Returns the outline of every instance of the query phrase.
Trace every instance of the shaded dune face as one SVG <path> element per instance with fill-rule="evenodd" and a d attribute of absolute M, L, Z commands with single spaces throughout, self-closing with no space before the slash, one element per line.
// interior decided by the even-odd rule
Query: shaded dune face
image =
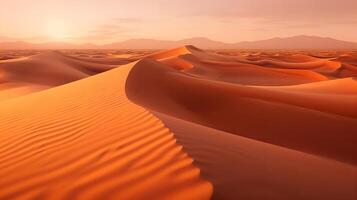
<path fill-rule="evenodd" d="M 159 120 L 146 110 L 130 102 L 125 95 L 125 83 L 127 75 L 132 66 L 128 65 L 102 74 L 52 89 L 2 102 L 0 106 L 0 199 L 148 199 L 209 199 L 213 190 L 210 184 L 200 178 L 200 170 L 193 165 L 193 160 L 184 153 L 181 146 L 177 144 L 173 135 Z"/>
<path fill-rule="evenodd" d="M 315 154 L 350 163 L 357 163 L 357 152 L 354 147 L 357 142 L 356 134 L 350 134 L 357 132 L 357 109 L 357 96 L 353 93 L 336 94 L 341 86 L 357 89 L 357 82 L 351 79 L 342 79 L 338 81 L 321 81 L 321 79 L 309 80 L 314 83 L 281 87 L 234 84 L 223 76 L 213 79 L 206 75 L 206 71 L 212 70 L 209 65 L 199 69 L 202 75 L 192 73 L 197 65 L 187 70 L 179 70 L 173 69 L 168 65 L 156 60 L 145 59 L 139 62 L 130 73 L 127 83 L 127 93 L 130 99 L 145 107 L 183 119 L 232 133 L 302 151 Z M 316 93 L 310 90 L 315 86 L 319 88 L 326 88 Z M 235 79 L 241 79 L 238 74 Z M 237 60 L 237 69 L 240 64 Z M 191 51 L 196 51 L 186 46 Z M 207 55 L 201 59 L 207 59 Z M 213 59 L 218 60 L 218 56 Z M 287 82 L 282 81 L 283 85 Z M 290 87 L 296 88 L 291 90 Z"/>
<path fill-rule="evenodd" d="M 215 199 L 219 200 L 254 199 L 328 199 L 355 200 L 357 196 L 357 151 L 355 147 L 357 143 L 357 68 L 355 52 L 233 51 L 204 51 L 192 45 L 158 52 L 119 50 L 74 50 L 8 53 L 0 58 L 0 199 L 190 199 L 194 200 Z"/>
<path fill-rule="evenodd" d="M 357 171 L 355 166 L 309 154 L 246 138 L 222 131 L 204 126 L 161 113 L 155 112 L 153 113 L 164 122 L 174 133 L 179 143 L 183 145 L 187 153 L 195 159 L 195 165 L 201 169 L 201 173 L 204 178 L 211 181 L 214 186 L 214 192 L 212 198 L 217 200 L 224 199 L 293 199 L 299 200 L 304 199 L 337 199 L 354 200 L 357 194 L 356 189 L 356 183 Z"/>
<path fill-rule="evenodd" d="M 211 181 L 214 187 L 213 199 L 347 199 L 352 200 L 356 198 L 357 178 L 357 152 L 355 146 L 357 142 L 357 97 L 357 81 L 352 77 L 346 78 L 346 64 L 328 60 L 306 55 L 258 55 L 253 63 L 249 58 L 241 55 L 218 55 L 187 46 L 152 55 L 139 61 L 130 72 L 126 85 L 126 92 L 130 100 L 150 110 L 172 130 L 179 142 L 194 159 L 196 164 L 202 171 L 202 176 Z"/>

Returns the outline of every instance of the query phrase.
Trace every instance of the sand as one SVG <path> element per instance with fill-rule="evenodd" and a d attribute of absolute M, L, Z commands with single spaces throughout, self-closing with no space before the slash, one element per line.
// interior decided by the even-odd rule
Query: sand
<path fill-rule="evenodd" d="M 23 94 L 30 93 L 53 87 L 58 86 L 78 80 L 85 78 L 98 73 L 106 71 L 115 67 L 114 65 L 93 63 L 85 61 L 65 55 L 57 51 L 45 51 L 40 54 L 25 56 L 18 58 L 0 61 L 0 84 L 0 91 L 11 88 L 14 89 L 12 93 L 14 95 L 9 95 L 7 99 L 14 96 L 19 96 Z M 26 90 L 31 92 L 22 93 L 22 92 L 16 95 L 16 91 L 23 90 L 18 88 L 27 88 Z M 2 95 L 3 99 L 5 99 L 5 95 Z M 3 86 L 4 83 L 8 87 Z"/>
<path fill-rule="evenodd" d="M 96 50 L 77 50 L 6 53 L 0 63 L 0 182 L 0 199 L 224 199 L 340 199 L 353 200 L 357 198 L 357 135 L 357 54 L 352 51 L 231 51 L 205 51 L 190 45 L 162 51 Z"/>
<path fill-rule="evenodd" d="M 356 117 L 357 95 L 353 94 L 341 95 L 337 93 L 338 84 L 353 88 L 357 87 L 356 81 L 349 79 L 326 81 L 310 80 L 311 83 L 292 86 L 265 86 L 241 84 L 237 84 L 227 81 L 226 76 L 219 76 L 220 80 L 211 80 L 205 71 L 213 70 L 208 66 L 199 70 L 200 74 L 187 70 L 176 70 L 167 65 L 156 60 L 148 59 L 143 59 L 131 70 L 127 83 L 127 94 L 131 100 L 150 109 L 213 128 L 258 140 L 334 159 L 357 164 L 357 151 L 354 146 L 357 142 L 357 136 L 351 133 L 357 132 Z M 325 88 L 323 93 L 310 93 L 311 89 L 303 90 L 310 84 L 310 88 L 317 84 L 319 88 Z M 261 78 L 269 78 L 269 74 L 261 74 Z M 290 89 L 289 87 L 299 88 L 299 91 Z M 196 50 L 189 47 L 184 47 L 194 52 Z M 288 79 L 294 75 L 285 74 Z M 236 79 L 240 79 L 241 75 L 237 74 Z M 281 85 L 285 84 L 284 80 Z"/>
<path fill-rule="evenodd" d="M 133 65 L 127 65 L 105 73 L 55 88 L 13 99 L 3 101 L 0 106 L 0 177 L 0 199 L 148 199 L 209 199 L 212 192 L 212 187 L 210 183 L 200 178 L 200 170 L 192 164 L 193 160 L 182 150 L 182 146 L 178 145 L 172 133 L 155 117 L 146 110 L 130 102 L 126 97 L 124 88 L 127 75 Z"/>
<path fill-rule="evenodd" d="M 353 199 L 357 196 L 356 187 L 356 178 L 357 174 L 355 166 L 340 162 L 315 156 L 286 148 L 245 138 L 197 124 L 182 120 L 160 113 L 154 112 L 174 133 L 179 143 L 183 145 L 188 154 L 195 158 L 195 164 L 201 169 L 203 177 L 213 182 L 214 188 L 212 199 Z"/>

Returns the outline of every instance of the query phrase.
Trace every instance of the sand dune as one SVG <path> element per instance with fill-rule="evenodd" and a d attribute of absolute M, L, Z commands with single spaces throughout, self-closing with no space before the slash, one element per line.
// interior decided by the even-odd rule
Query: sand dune
<path fill-rule="evenodd" d="M 114 68 L 114 65 L 95 64 L 97 63 L 88 62 L 73 58 L 63 55 L 59 52 L 52 51 L 50 52 L 44 52 L 40 54 L 32 56 L 23 57 L 15 59 L 5 60 L 0 62 L 0 90 L 12 88 L 12 95 L 8 96 L 19 96 L 23 93 L 16 95 L 16 91 L 23 90 L 19 88 L 27 88 L 26 90 L 33 92 L 52 87 L 61 85 L 81 79 L 85 78 L 92 75 Z"/>
<path fill-rule="evenodd" d="M 306 152 L 312 153 L 352 163 L 357 162 L 355 145 L 357 141 L 356 135 L 350 133 L 357 132 L 356 119 L 357 115 L 356 110 L 357 95 L 336 95 L 337 92 L 323 93 L 294 92 L 287 89 L 268 87 L 247 86 L 207 79 L 207 76 L 195 76 L 185 71 L 178 71 L 158 61 L 147 59 L 139 62 L 131 72 L 127 82 L 127 94 L 131 100 L 148 108 L 207 126 L 244 136 Z M 329 81 L 319 82 L 319 84 L 330 89 L 324 91 L 333 90 Z M 347 87 L 355 88 L 356 84 L 351 80 L 345 82 Z"/>
<path fill-rule="evenodd" d="M 0 86 L 0 101 L 26 95 L 29 94 L 39 91 L 44 90 L 49 88 L 46 86 L 39 85 L 35 84 L 21 83 L 1 83 Z"/>
<path fill-rule="evenodd" d="M 185 70 L 184 72 L 194 76 L 212 80 L 216 80 L 234 83 L 254 85 L 289 85 L 314 82 L 317 81 L 328 80 L 328 78 L 321 74 L 307 70 L 300 70 L 279 68 L 269 68 L 262 66 L 246 63 L 242 58 L 230 56 L 225 56 L 209 53 L 192 46 L 186 46 L 184 47 L 161 52 L 148 56 L 144 56 L 144 58 L 150 58 L 158 60 L 176 69 Z"/>
<path fill-rule="evenodd" d="M 327 60 L 321 60 L 306 62 L 297 62 L 295 63 L 278 61 L 270 60 L 262 60 L 260 61 L 245 61 L 252 64 L 254 64 L 269 67 L 274 67 L 292 69 L 308 69 L 319 72 L 320 73 L 324 73 L 326 74 L 336 72 L 341 66 L 340 62 L 335 62 Z"/>
<path fill-rule="evenodd" d="M 132 103 L 126 98 L 124 88 L 126 77 L 131 68 L 130 64 L 106 73 L 56 88 L 26 96 L 2 102 L 0 106 L 0 177 L 0 199 L 145 199 L 149 197 L 153 199 L 208 199 L 212 191 L 211 185 L 199 178 L 200 170 L 192 165 L 193 160 L 184 153 L 181 146 L 177 145 L 173 134 L 155 117 L 144 109 Z"/>
<path fill-rule="evenodd" d="M 357 195 L 355 188 L 356 184 L 357 170 L 355 166 L 318 157 L 269 144 L 260 142 L 196 124 L 159 113 L 155 113 L 174 133 L 179 143 L 183 145 L 188 154 L 195 158 L 195 163 L 202 171 L 202 176 L 207 179 L 212 181 L 214 187 L 214 191 L 212 199 L 308 199 L 354 199 Z"/>
<path fill-rule="evenodd" d="M 68 52 L 64 51 L 62 55 L 66 56 L 73 59 L 82 61 L 86 62 L 102 64 L 107 65 L 120 65 L 127 64 L 131 62 L 137 60 L 135 59 L 131 59 L 129 58 L 133 55 L 128 54 L 124 55 L 126 57 L 117 57 L 117 55 L 106 54 L 102 55 L 98 55 L 97 51 L 91 52 L 87 52 L 79 54 L 75 54 L 70 51 Z"/>
<path fill-rule="evenodd" d="M 312 71 L 306 70 L 285 69 L 269 68 L 257 65 L 243 63 L 231 62 L 211 62 L 204 61 L 203 65 L 198 64 L 196 68 L 191 70 L 191 73 L 200 75 L 211 79 L 233 83 L 245 84 L 250 85 L 291 85 L 307 83 L 318 81 L 329 80 L 326 76 Z"/>
<path fill-rule="evenodd" d="M 4 52 L 0 63 L 0 157 L 0 199 L 211 199 L 224 200 L 247 199 L 342 199 L 351 200 L 357 198 L 357 148 L 357 81 L 356 54 L 352 51 L 244 51 L 205 51 L 191 45 L 161 51 L 97 50 L 74 50 L 27 52 Z"/>
<path fill-rule="evenodd" d="M 326 94 L 335 94 L 346 95 L 350 95 L 352 96 L 357 95 L 357 81 L 350 77 L 351 78 L 346 78 L 336 79 L 328 81 L 317 82 L 306 84 L 287 86 L 264 87 L 261 88 L 268 88 L 285 91 L 288 92 L 297 92 L 312 93 L 317 94 L 321 93 Z"/>
<path fill-rule="evenodd" d="M 357 183 L 357 152 L 355 148 L 357 127 L 357 94 L 357 81 L 351 78 L 343 79 L 331 79 L 326 74 L 339 70 L 342 64 L 305 56 L 298 56 L 289 61 L 291 65 L 286 67 L 286 61 L 274 61 L 272 67 L 261 63 L 247 64 L 242 57 L 218 56 L 187 46 L 182 48 L 159 53 L 139 61 L 131 71 L 126 83 L 127 95 L 132 101 L 149 109 L 169 127 L 201 170 L 204 178 L 212 181 L 214 188 L 213 199 L 355 199 Z"/>

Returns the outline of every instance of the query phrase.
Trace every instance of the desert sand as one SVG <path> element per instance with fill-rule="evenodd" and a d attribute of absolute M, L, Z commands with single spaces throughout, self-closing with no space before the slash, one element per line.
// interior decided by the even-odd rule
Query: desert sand
<path fill-rule="evenodd" d="M 218 199 L 348 199 L 353 200 L 357 198 L 357 90 L 357 54 L 353 51 L 231 51 L 205 51 L 193 46 L 184 46 L 172 49 L 159 51 L 92 50 L 28 51 L 16 54 L 7 52 L 0 61 L 0 178 L 0 199 Z"/>
<path fill-rule="evenodd" d="M 1 125 L 1 140 L 0 173 L 2 178 L 0 182 L 0 199 L 36 199 L 40 198 L 51 199 L 144 199 L 148 197 L 155 199 L 208 199 L 212 192 L 210 183 L 199 178 L 200 170 L 192 164 L 193 160 L 182 150 L 182 146 L 178 145 L 172 133 L 165 127 L 163 123 L 146 110 L 130 102 L 126 97 L 124 89 L 127 75 L 134 64 L 124 66 L 109 72 L 66 85 L 30 95 L 2 102 L 0 107 Z"/>

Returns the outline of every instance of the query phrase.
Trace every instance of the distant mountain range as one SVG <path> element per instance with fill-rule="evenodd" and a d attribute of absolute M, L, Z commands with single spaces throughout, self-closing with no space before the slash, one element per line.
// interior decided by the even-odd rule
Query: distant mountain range
<path fill-rule="evenodd" d="M 83 44 L 78 45 L 69 43 L 58 42 L 40 43 L 32 43 L 20 41 L 15 41 L 5 37 L 0 37 L 0 49 L 165 49 L 188 45 L 193 45 L 205 49 L 357 49 L 357 43 L 344 41 L 331 38 L 301 35 L 299 36 L 281 38 L 275 38 L 264 40 L 233 43 L 226 43 L 199 37 L 175 41 L 165 40 L 143 39 L 132 39 L 120 42 L 105 45 Z"/>

